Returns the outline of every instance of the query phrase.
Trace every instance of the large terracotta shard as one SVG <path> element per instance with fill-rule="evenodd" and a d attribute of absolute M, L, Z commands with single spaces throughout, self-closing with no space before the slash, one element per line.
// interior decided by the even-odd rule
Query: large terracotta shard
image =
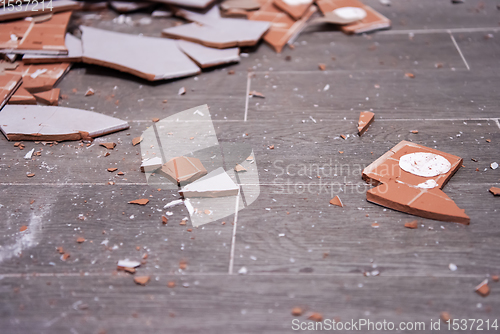
<path fill-rule="evenodd" d="M 25 54 L 22 59 L 23 63 L 29 64 L 40 63 L 44 63 L 77 62 L 81 62 L 83 54 L 82 45 L 81 40 L 71 34 L 67 33 L 65 37 L 65 45 L 68 51 L 68 55 L 51 55 L 29 54 Z"/>
<path fill-rule="evenodd" d="M 239 48 L 218 49 L 212 48 L 207 47 L 200 44 L 190 42 L 181 40 L 178 40 L 177 43 L 180 49 L 196 62 L 199 67 L 203 68 L 207 68 L 224 64 L 239 62 L 240 61 L 239 52 Z"/>
<path fill-rule="evenodd" d="M 313 0 L 274 0 L 274 5 L 290 15 L 293 19 L 298 20 L 304 16 L 313 2 Z"/>
<path fill-rule="evenodd" d="M 79 140 L 89 138 L 93 138 L 128 128 L 128 123 L 119 119 L 90 111 L 63 107 L 45 106 L 6 105 L 0 113 L 0 129 L 8 140 L 13 140 L 17 141 L 24 140 L 56 141 L 73 140 Z"/>
<path fill-rule="evenodd" d="M 441 189 L 460 167 L 463 160 L 459 157 L 430 148 L 406 141 L 402 141 L 363 170 L 362 178 L 368 183 L 377 186 L 367 191 L 367 200 L 386 207 L 421 217 L 445 221 L 451 221 L 468 225 L 471 219 Z"/>
<path fill-rule="evenodd" d="M 162 38 L 157 38 L 118 33 L 84 26 L 81 26 L 82 33 L 83 55 L 83 62 L 93 64 L 109 67 L 114 69 L 132 74 L 150 81 L 169 79 L 190 76 L 200 73 L 198 66 L 183 53 L 179 49 L 174 41 Z"/>
<path fill-rule="evenodd" d="M 6 73 L 0 73 L 0 111 L 6 103 L 16 91 L 20 86 L 22 82 L 22 76 L 16 74 Z"/>
<path fill-rule="evenodd" d="M 15 105 L 15 104 L 22 105 L 36 105 L 37 103 L 35 96 L 30 93 L 24 88 L 21 85 L 16 91 L 10 98 L 8 102 L 8 104 Z"/>
<path fill-rule="evenodd" d="M 19 64 L 15 70 L 6 70 L 7 73 L 23 76 L 23 82 L 22 87 L 31 93 L 35 93 L 50 90 L 58 83 L 69 70 L 72 65 L 69 63 L 59 63 L 55 64 Z"/>
<path fill-rule="evenodd" d="M 195 197 L 215 197 L 236 196 L 239 192 L 239 188 L 221 166 L 213 171 L 196 181 L 187 185 L 181 190 L 179 191 L 182 196 L 186 198 Z"/>
<path fill-rule="evenodd" d="M 18 20 L 4 23 L 0 23 L 0 52 L 4 53 L 27 54 L 48 54 L 46 55 L 68 54 L 65 44 L 65 37 L 66 31 L 72 12 L 64 12 L 62 13 L 53 14 L 51 18 L 45 21 L 38 22 L 37 18 L 30 20 Z"/>
<path fill-rule="evenodd" d="M 361 112 L 359 117 L 358 124 L 358 135 L 361 136 L 368 128 L 374 120 L 374 115 L 376 115 L 372 112 L 364 111 L 365 112 Z"/>
<path fill-rule="evenodd" d="M 181 157 L 177 157 L 170 160 L 160 168 L 159 173 L 167 178 L 171 181 L 181 186 L 192 182 L 198 179 L 207 174 L 207 171 L 199 159 L 190 157 Z"/>
<path fill-rule="evenodd" d="M 81 6 L 80 2 L 74 1 L 69 1 L 62 0 L 58 1 L 40 1 L 36 2 L 31 0 L 28 4 L 21 5 L 21 7 L 14 1 L 10 1 L 11 4 L 15 5 L 15 10 L 10 10 L 3 8 L 3 4 L 0 3 L 2 7 L 0 10 L 0 21 L 4 21 L 28 17 L 33 17 L 43 15 L 51 14 L 73 10 L 78 10 Z"/>
<path fill-rule="evenodd" d="M 213 7 L 210 11 L 203 15 L 188 11 L 180 11 L 178 14 L 195 23 L 191 23 L 165 29 L 161 32 L 164 36 L 176 39 L 182 39 L 215 48 L 226 48 L 242 46 L 252 46 L 258 43 L 264 33 L 270 28 L 270 22 L 254 22 L 242 19 L 230 18 L 221 18 L 218 7 Z"/>
<path fill-rule="evenodd" d="M 279 9 L 274 5 L 273 0 L 267 0 L 258 11 L 251 12 L 248 16 L 249 20 L 260 21 L 266 21 L 271 22 L 272 26 L 263 38 L 276 52 L 280 53 L 285 45 L 305 27 L 308 19 L 316 12 L 316 6 L 310 6 L 300 20 L 296 21 L 287 14 Z"/>
<path fill-rule="evenodd" d="M 345 33 L 350 34 L 354 33 L 358 34 L 377 30 L 390 28 L 391 24 L 390 20 L 373 9 L 357 0 L 317 0 L 316 3 L 324 15 L 328 17 L 332 12 L 336 13 L 338 17 L 347 19 L 356 15 L 356 10 L 343 10 L 343 13 L 335 10 L 342 8 L 358 8 L 366 12 L 366 16 L 359 20 L 349 24 L 342 25 L 341 30 Z M 339 22 L 331 22 L 335 24 Z"/>
<path fill-rule="evenodd" d="M 42 92 L 33 94 L 37 102 L 47 105 L 52 106 L 57 106 L 58 104 L 60 93 L 60 88 L 56 88 L 45 92 Z"/>

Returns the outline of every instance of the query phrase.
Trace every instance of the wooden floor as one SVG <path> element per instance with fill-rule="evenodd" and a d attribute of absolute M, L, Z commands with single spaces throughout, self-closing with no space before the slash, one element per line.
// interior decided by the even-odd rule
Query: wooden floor
<path fill-rule="evenodd" d="M 307 30 L 296 39 L 294 51 L 288 48 L 278 55 L 263 43 L 238 64 L 205 72 L 196 77 L 153 84 L 122 73 L 95 66 L 76 65 L 58 86 L 67 97 L 60 105 L 91 110 L 128 120 L 131 129 L 100 138 L 88 149 L 73 141 L 47 147 L 27 141 L 22 152 L 1 136 L 0 145 L 0 333 L 291 333 L 293 320 L 306 321 L 311 312 L 320 312 L 325 319 L 382 321 L 401 322 L 424 322 L 426 333 L 444 310 L 455 319 L 497 319 L 500 306 L 500 283 L 490 282 L 491 293 L 486 299 L 474 293 L 474 287 L 489 276 L 500 274 L 500 200 L 487 191 L 492 186 L 500 186 L 500 170 L 489 169 L 490 162 L 500 162 L 500 11 L 493 0 L 468 0 L 457 6 L 446 0 L 393 0 L 390 7 L 382 6 L 378 0 L 363 0 L 392 20 L 393 29 L 364 36 L 349 36 L 326 29 Z M 160 224 L 164 204 L 174 198 L 174 191 L 152 189 L 140 171 L 140 147 L 131 145 L 131 139 L 142 134 L 154 117 L 163 118 L 202 104 L 209 104 L 219 141 L 249 144 L 254 150 L 261 185 L 259 199 L 237 214 L 193 230 L 177 224 L 187 214 L 185 207 L 174 207 L 168 226 Z M 403 227 L 414 217 L 368 203 L 359 171 L 401 140 L 408 140 L 462 157 L 465 164 L 443 190 L 472 218 L 469 226 L 417 218 L 421 226 L 415 231 Z M 76 14 L 73 25 L 81 23 L 124 32 L 157 36 L 162 28 L 173 25 L 177 19 L 155 19 L 152 24 L 130 26 L 110 22 L 115 15 L 111 12 L 98 20 Z M 151 282 L 145 287 L 134 284 L 132 275 L 115 272 L 118 259 L 140 259 L 145 252 L 149 256 L 136 275 L 151 275 Z M 360 110 L 374 110 L 377 118 L 366 134 L 359 138 L 355 131 Z M 319 188 L 315 165 L 345 167 L 321 178 L 332 186 Z M 42 156 L 28 162 L 22 158 L 30 148 L 43 149 Z M 150 197 L 150 203 L 144 207 L 127 204 L 131 199 Z M 346 207 L 331 207 L 328 202 L 337 193 Z M 102 141 L 119 143 L 107 158 Z M 55 247 L 63 247 L 71 256 L 63 263 Z M 266 99 L 248 98 L 249 89 L 264 93 Z M 297 305 L 305 310 L 303 316 L 293 317 L 290 310 Z M 115 166 L 126 175 L 120 177 L 105 170 Z M 365 277 L 362 272 L 379 271 L 379 277 Z M 95 96 L 83 96 L 89 86 L 96 90 Z M 178 269 L 181 260 L 188 261 L 186 270 Z M 177 96 L 180 87 L 186 87 L 187 95 Z M 140 13 L 131 16 L 136 21 L 148 14 Z M 326 63 L 326 71 L 318 71 L 318 63 Z M 19 233 L 20 226 L 27 225 L 29 233 Z M 416 75 L 413 80 L 404 76 L 407 71 Z M 449 269 L 450 262 L 459 267 L 455 272 Z M 26 178 L 28 172 L 35 172 L 35 178 Z M 304 165 L 308 174 L 297 173 Z M 175 288 L 166 287 L 169 281 L 175 282 Z M 75 243 L 81 235 L 87 242 Z M 289 175 L 281 173 L 289 165 Z M 245 266 L 247 274 L 237 274 Z"/>

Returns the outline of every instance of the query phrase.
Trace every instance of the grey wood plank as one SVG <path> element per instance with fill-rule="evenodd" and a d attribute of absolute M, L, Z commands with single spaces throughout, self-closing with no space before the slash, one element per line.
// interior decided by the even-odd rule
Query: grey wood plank
<path fill-rule="evenodd" d="M 312 274 L 292 275 L 277 274 L 273 275 L 219 276 L 191 275 L 187 276 L 167 275 L 154 276 L 151 282 L 145 287 L 136 286 L 129 275 L 99 276 L 3 278 L 0 293 L 3 299 L 11 302 L 0 304 L 2 328 L 9 333 L 97 333 L 102 330 L 108 333 L 224 333 L 291 333 L 293 319 L 308 322 L 307 317 L 313 312 L 320 312 L 325 319 L 335 319 L 342 322 L 361 319 L 368 319 L 373 322 L 385 320 L 395 322 L 398 327 L 400 322 L 425 322 L 426 330 L 414 331 L 399 331 L 403 333 L 428 333 L 430 320 L 437 321 L 441 312 L 448 311 L 454 319 L 494 319 L 499 300 L 490 296 L 484 299 L 473 292 L 473 288 L 484 277 L 409 277 L 405 279 L 393 277 L 363 277 L 359 275 L 348 275 L 344 277 L 333 277 Z M 297 306 L 304 308 L 304 315 L 297 317 L 291 316 L 291 309 Z M 492 295 L 500 289 L 498 283 L 491 283 Z M 176 281 L 177 287 L 170 289 L 166 286 L 168 281 Z M 451 329 L 450 333 L 462 333 Z M 187 289 L 181 284 L 189 284 Z"/>

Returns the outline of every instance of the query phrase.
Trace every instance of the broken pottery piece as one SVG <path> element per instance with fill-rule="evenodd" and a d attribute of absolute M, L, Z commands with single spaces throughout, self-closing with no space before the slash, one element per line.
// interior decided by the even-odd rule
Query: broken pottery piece
<path fill-rule="evenodd" d="M 261 4 L 256 0 L 225 0 L 220 4 L 220 8 L 224 11 L 228 11 L 236 9 L 247 11 L 256 10 L 260 8 Z"/>
<path fill-rule="evenodd" d="M 28 20 L 17 20 L 4 23 L 0 23 L 0 53 L 29 54 L 45 54 L 49 55 L 68 54 L 65 44 L 65 36 L 67 28 L 72 12 L 55 13 L 49 20 L 42 22 L 36 22 L 36 20 L 26 21 Z"/>
<path fill-rule="evenodd" d="M 406 141 L 402 141 L 363 170 L 362 179 L 376 187 L 367 191 L 367 200 L 389 208 L 425 218 L 447 221 L 451 221 L 468 225 L 470 222 L 470 218 L 441 189 L 460 167 L 463 160 L 459 157 L 430 148 Z M 430 189 L 417 186 L 431 179 L 439 185 Z M 410 167 L 405 164 L 409 161 L 414 165 Z M 434 155 L 439 156 L 436 160 Z M 400 167 L 402 162 L 404 168 Z"/>
<path fill-rule="evenodd" d="M 500 196 L 500 188 L 496 187 L 492 187 L 488 190 L 495 196 Z"/>
<path fill-rule="evenodd" d="M 84 26 L 80 26 L 82 33 L 83 55 L 83 62 L 93 64 L 104 66 L 135 75 L 144 79 L 152 81 L 184 77 L 200 73 L 198 66 L 183 53 L 179 49 L 174 41 L 163 38 L 158 38 L 132 35 L 103 30 Z"/>
<path fill-rule="evenodd" d="M 332 199 L 330 200 L 330 204 L 335 205 L 341 207 L 343 207 L 343 204 L 340 199 L 338 195 L 336 196 Z"/>
<path fill-rule="evenodd" d="M 60 91 L 59 87 L 45 92 L 35 93 L 33 95 L 35 98 L 37 102 L 47 105 L 52 106 L 57 106 L 59 101 Z"/>
<path fill-rule="evenodd" d="M 119 119 L 90 111 L 71 108 L 46 106 L 7 105 L 0 113 L 0 128 L 8 140 L 26 140 L 49 141 L 79 140 L 90 137 L 94 138 L 100 136 L 129 128 L 128 123 Z"/>
<path fill-rule="evenodd" d="M 178 192 L 185 198 L 196 197 L 214 197 L 237 196 L 239 192 L 239 188 L 224 170 L 222 167 L 220 167 L 194 182 L 187 185 Z"/>
<path fill-rule="evenodd" d="M 298 20 L 306 13 L 309 8 L 313 3 L 313 0 L 274 0 L 273 2 L 275 6 L 290 15 L 293 19 Z"/>
<path fill-rule="evenodd" d="M 141 165 L 140 168 L 141 172 L 146 173 L 151 173 L 162 167 L 162 161 L 160 157 L 155 157 L 153 158 L 147 158 L 143 160 Z"/>
<path fill-rule="evenodd" d="M 138 276 L 134 278 L 134 282 L 138 285 L 140 285 L 145 286 L 150 280 L 150 276 Z"/>
<path fill-rule="evenodd" d="M 0 21 L 4 21 L 27 17 L 43 15 L 50 13 L 54 14 L 55 13 L 79 9 L 81 5 L 78 1 L 69 1 L 61 0 L 59 1 L 50 1 L 51 7 L 48 6 L 49 1 L 45 2 L 45 6 L 42 6 L 41 2 L 36 2 L 32 1 L 27 4 L 19 6 L 16 2 L 16 10 L 7 10 L 3 7 L 0 11 Z M 10 3 L 14 5 L 14 0 Z M 2 7 L 3 5 L 0 3 Z"/>
<path fill-rule="evenodd" d="M 128 259 L 124 259 L 126 260 L 119 260 L 117 264 L 118 267 L 135 268 L 140 266 L 142 264 L 138 261 L 132 261 Z"/>
<path fill-rule="evenodd" d="M 148 202 L 149 204 L 149 199 L 135 199 L 137 200 L 133 200 L 128 202 L 129 204 L 146 205 Z"/>
<path fill-rule="evenodd" d="M 214 7 L 204 15 L 184 10 L 177 14 L 197 23 L 191 23 L 164 29 L 161 33 L 167 37 L 177 39 L 182 39 L 215 48 L 225 48 L 247 46 L 252 46 L 258 43 L 263 34 L 270 28 L 270 22 L 254 22 L 242 19 L 230 18 L 221 18 L 218 7 Z"/>
<path fill-rule="evenodd" d="M 27 64 L 44 63 L 75 62 L 81 62 L 83 53 L 81 40 L 73 35 L 66 32 L 65 39 L 65 46 L 68 51 L 68 55 L 51 55 L 29 54 L 25 54 L 22 59 L 23 63 Z"/>
<path fill-rule="evenodd" d="M 99 143 L 99 145 L 111 150 L 115 148 L 116 147 L 116 143 L 112 142 L 102 142 L 104 143 Z"/>
<path fill-rule="evenodd" d="M 316 6 L 310 6 L 300 20 L 296 21 L 275 6 L 272 0 L 267 0 L 261 7 L 259 10 L 252 12 L 248 15 L 249 20 L 271 22 L 272 25 L 263 38 L 276 52 L 280 53 L 285 45 L 305 28 L 307 21 L 316 11 Z"/>
<path fill-rule="evenodd" d="M 316 3 L 324 15 L 328 18 L 329 13 L 333 12 L 340 8 L 348 7 L 359 8 L 366 12 L 366 16 L 359 20 L 349 24 L 342 25 L 341 30 L 345 33 L 350 34 L 354 33 L 359 34 L 376 30 L 390 28 L 391 24 L 391 21 L 370 7 L 357 0 L 317 0 Z M 355 17 L 355 12 L 350 9 L 343 12 L 341 11 L 340 17 Z M 337 11 L 335 16 L 339 18 L 339 12 Z M 359 13 L 363 13 L 360 10 Z"/>
<path fill-rule="evenodd" d="M 17 74 L 7 73 L 0 73 L 0 111 L 6 103 L 21 85 L 22 83 L 22 76 Z"/>
<path fill-rule="evenodd" d="M 235 171 L 238 172 L 244 172 L 248 171 L 242 166 L 243 165 L 237 164 L 236 165 L 234 168 Z"/>
<path fill-rule="evenodd" d="M 207 47 L 197 43 L 194 43 L 182 40 L 178 40 L 177 43 L 178 47 L 188 56 L 197 63 L 198 66 L 202 68 L 207 68 L 224 64 L 239 62 L 240 61 L 239 52 L 239 48 L 218 49 L 214 48 Z"/>
<path fill-rule="evenodd" d="M 135 146 L 140 143 L 143 139 L 142 137 L 134 137 L 132 140 L 132 145 Z"/>
<path fill-rule="evenodd" d="M 37 101 L 35 97 L 30 93 L 21 85 L 10 98 L 8 102 L 8 104 L 13 105 L 36 105 Z"/>
<path fill-rule="evenodd" d="M 159 171 L 159 173 L 167 178 L 171 181 L 181 186 L 192 182 L 198 179 L 207 174 L 207 171 L 199 159 L 190 157 L 177 157 L 170 160 L 165 164 L 163 165 Z"/>
<path fill-rule="evenodd" d="M 361 112 L 359 117 L 358 124 L 358 135 L 361 136 L 368 128 L 374 120 L 374 115 L 376 115 L 372 112 L 364 111 L 365 112 Z"/>
<path fill-rule="evenodd" d="M 488 285 L 488 280 L 486 279 L 477 286 L 475 288 L 475 292 L 479 294 L 480 296 L 485 297 L 489 295 L 490 291 L 490 289 Z"/>
<path fill-rule="evenodd" d="M 417 229 L 418 227 L 418 221 L 416 220 L 413 221 L 405 223 L 404 227 L 411 229 Z"/>
<path fill-rule="evenodd" d="M 24 64 L 20 63 L 15 70 L 6 70 L 5 73 L 20 75 L 23 77 L 23 82 L 21 87 L 32 93 L 43 92 L 52 89 L 63 77 L 69 70 L 72 64 L 68 63 L 46 64 Z"/>

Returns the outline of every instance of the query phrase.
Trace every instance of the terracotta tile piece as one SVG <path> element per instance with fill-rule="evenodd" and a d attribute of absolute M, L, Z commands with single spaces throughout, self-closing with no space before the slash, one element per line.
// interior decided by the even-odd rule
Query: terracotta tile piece
<path fill-rule="evenodd" d="M 59 101 L 60 91 L 59 87 L 51 90 L 43 92 L 33 94 L 37 102 L 47 105 L 52 106 L 57 106 Z"/>
<path fill-rule="evenodd" d="M 366 111 L 362 112 L 361 112 L 359 117 L 358 124 L 358 135 L 361 136 L 368 128 L 374 120 L 374 118 L 375 114 L 373 112 Z"/>
<path fill-rule="evenodd" d="M 21 85 L 22 83 L 22 76 L 18 74 L 8 73 L 0 73 L 0 111 L 6 103 Z"/>
<path fill-rule="evenodd" d="M 186 184 L 190 183 L 198 179 L 207 174 L 207 171 L 199 159 L 190 157 L 177 157 L 170 160 L 165 164 L 163 165 L 159 171 L 159 173 L 167 178 L 174 183 L 182 186 Z"/>
<path fill-rule="evenodd" d="M 310 6 L 313 4 L 313 0 L 298 1 L 290 0 L 274 0 L 274 5 L 291 16 L 293 19 L 298 20 L 304 16 L 307 12 Z"/>

